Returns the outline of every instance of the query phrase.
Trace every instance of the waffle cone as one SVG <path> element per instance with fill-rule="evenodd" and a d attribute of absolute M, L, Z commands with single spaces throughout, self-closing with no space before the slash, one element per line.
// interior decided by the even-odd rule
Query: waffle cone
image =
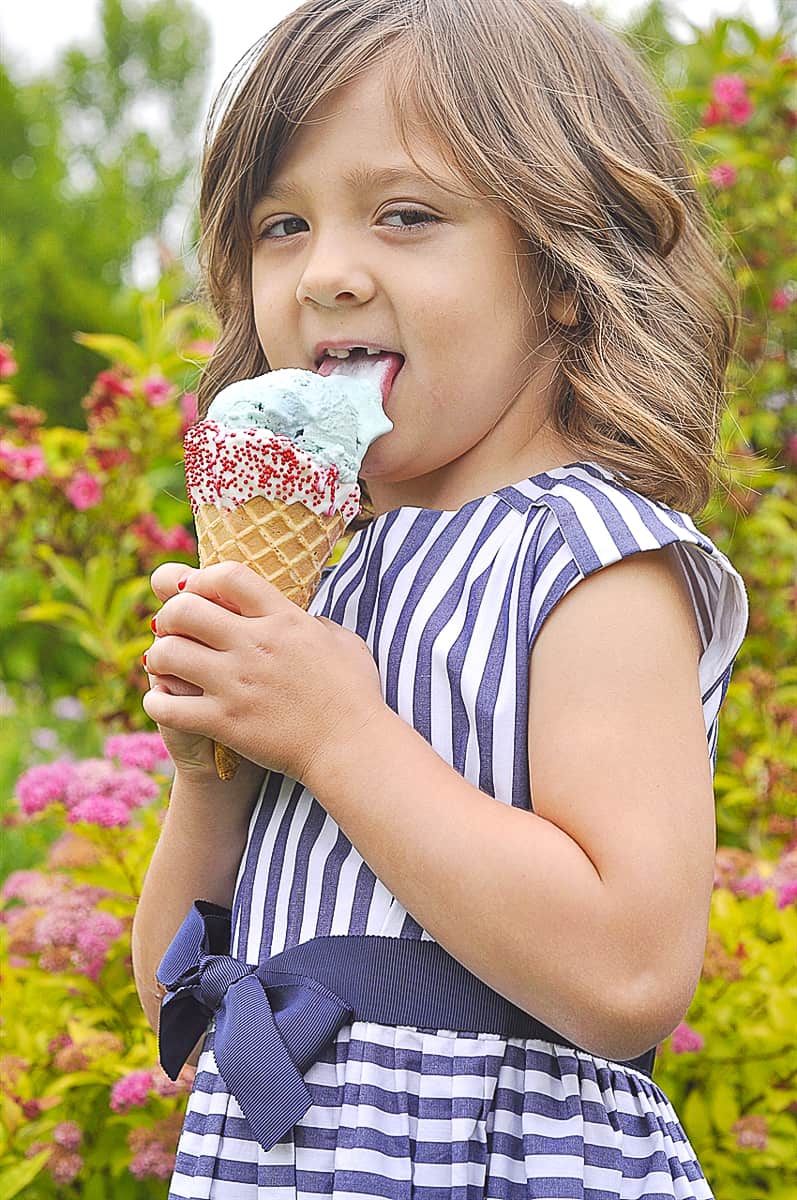
<path fill-rule="evenodd" d="M 237 561 L 245 563 L 303 609 L 307 610 L 320 582 L 321 574 L 347 524 L 339 512 L 326 516 L 316 514 L 300 501 L 289 504 L 277 499 L 256 496 L 229 511 L 218 510 L 214 505 L 200 505 L 194 514 L 201 567 L 224 561 Z M 233 779 L 241 758 L 235 751 L 214 742 L 214 756 L 218 777 L 224 780 Z"/>

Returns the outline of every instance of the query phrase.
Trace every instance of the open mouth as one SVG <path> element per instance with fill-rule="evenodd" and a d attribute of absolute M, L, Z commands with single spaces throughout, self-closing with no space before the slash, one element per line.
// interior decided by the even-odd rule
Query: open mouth
<path fill-rule="evenodd" d="M 377 355 L 369 355 L 363 350 L 353 350 L 347 358 L 341 359 L 328 356 L 324 357 L 319 365 L 317 373 L 323 376 L 343 375 L 369 382 L 378 381 L 382 395 L 383 405 L 386 404 L 395 381 L 405 362 L 404 356 L 398 353 L 385 351 Z"/>

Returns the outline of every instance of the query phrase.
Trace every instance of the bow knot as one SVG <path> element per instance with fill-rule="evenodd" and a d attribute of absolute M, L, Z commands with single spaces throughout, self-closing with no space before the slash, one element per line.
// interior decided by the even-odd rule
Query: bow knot
<path fill-rule="evenodd" d="M 168 989 L 162 1001 L 158 1034 L 161 1064 L 171 1079 L 175 1080 L 189 1055 L 206 1030 L 211 1016 L 216 1015 L 214 1054 L 222 1079 L 239 1104 L 256 1139 L 268 1151 L 305 1115 L 313 1100 L 301 1074 L 320 1057 L 321 1052 L 354 1013 L 340 997 L 309 976 L 269 968 L 269 963 L 253 966 L 230 956 L 231 912 L 208 902 L 196 901 L 161 961 L 156 978 Z"/>
<path fill-rule="evenodd" d="M 227 955 L 208 955 L 200 954 L 198 969 L 188 972 L 175 984 L 175 990 L 189 987 L 198 1001 L 211 1011 L 216 1012 L 228 990 L 242 979 L 256 972 L 256 967 Z"/>

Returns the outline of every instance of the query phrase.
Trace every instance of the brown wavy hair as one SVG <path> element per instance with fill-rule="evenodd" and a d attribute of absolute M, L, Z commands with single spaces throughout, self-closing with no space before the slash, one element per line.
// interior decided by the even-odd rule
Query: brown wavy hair
<path fill-rule="evenodd" d="M 584 457 L 626 476 L 626 484 L 641 494 L 695 516 L 704 508 L 726 465 L 719 442 L 725 378 L 740 326 L 738 290 L 724 264 L 720 237 L 695 186 L 695 171 L 659 86 L 622 35 L 561 0 L 306 0 L 257 42 L 226 80 L 210 111 L 203 158 L 200 203 L 200 295 L 217 314 L 221 335 L 199 383 L 199 417 L 222 386 L 271 370 L 256 334 L 251 293 L 252 209 L 265 189 L 279 154 L 320 101 L 379 62 L 400 141 L 412 162 L 413 121 L 422 113 L 424 134 L 457 177 L 507 215 L 518 229 L 517 262 L 521 281 L 525 259 L 542 282 L 543 299 L 553 291 L 572 297 L 574 324 L 548 323 L 560 346 L 550 418 L 551 427 Z M 367 488 L 362 480 L 363 509 L 351 532 L 372 518 Z"/>

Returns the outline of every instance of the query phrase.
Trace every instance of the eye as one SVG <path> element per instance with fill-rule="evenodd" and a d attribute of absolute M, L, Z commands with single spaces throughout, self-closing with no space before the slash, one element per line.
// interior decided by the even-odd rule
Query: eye
<path fill-rule="evenodd" d="M 411 208 L 392 209 L 382 215 L 382 219 L 395 216 L 417 218 L 406 225 L 388 227 L 401 229 L 412 234 L 434 223 L 439 223 L 440 218 L 424 210 Z M 291 231 L 282 235 L 272 236 L 274 230 L 281 226 L 289 226 L 298 222 L 306 224 L 302 218 L 288 217 L 265 225 L 257 235 L 257 240 L 284 240 L 292 235 Z"/>
<path fill-rule="evenodd" d="M 440 219 L 434 215 L 424 210 L 409 208 L 393 209 L 383 214 L 383 218 L 394 216 L 399 216 L 403 217 L 408 216 L 419 219 L 414 221 L 408 226 L 391 226 L 394 228 L 402 228 L 412 232 L 434 223 L 439 223 Z"/>
<path fill-rule="evenodd" d="M 264 226 L 257 235 L 257 240 L 266 240 L 269 236 L 272 230 L 276 229 L 279 225 L 289 225 L 302 220 L 301 218 L 292 217 L 288 217 Z M 281 237 L 269 240 L 283 240 Z M 291 236 L 291 234 L 287 234 L 284 236 Z"/>

